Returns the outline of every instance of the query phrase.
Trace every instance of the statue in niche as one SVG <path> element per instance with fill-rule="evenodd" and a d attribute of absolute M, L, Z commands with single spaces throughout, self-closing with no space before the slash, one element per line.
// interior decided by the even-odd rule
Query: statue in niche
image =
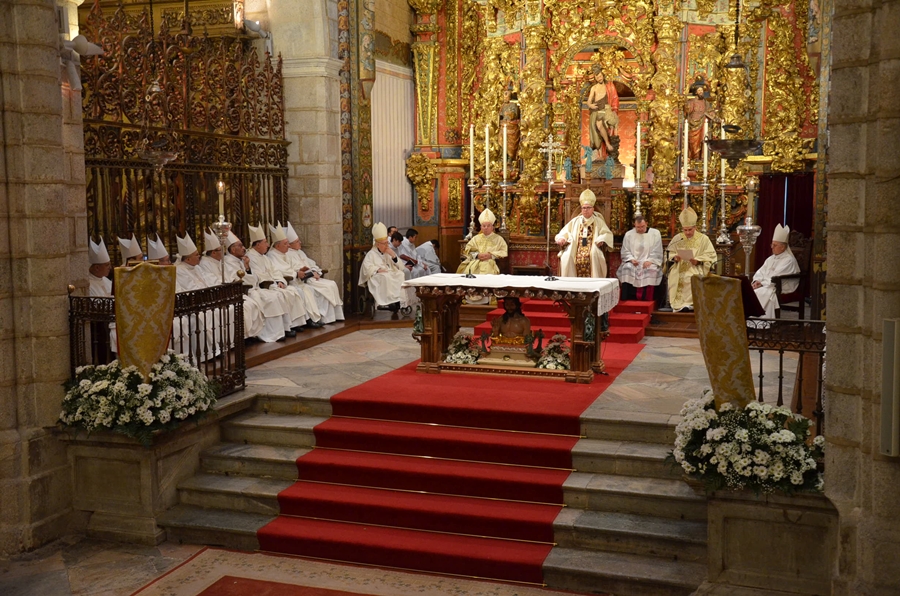
<path fill-rule="evenodd" d="M 698 159 L 702 158 L 703 134 L 703 125 L 706 119 L 715 121 L 719 120 L 711 103 L 707 98 L 709 87 L 701 75 L 698 75 L 689 88 L 691 96 L 684 104 L 685 120 L 688 126 L 688 159 Z"/>
<path fill-rule="evenodd" d="M 607 81 L 604 76 L 600 65 L 595 65 L 592 69 L 592 74 L 590 78 L 592 84 L 588 93 L 586 104 L 590 112 L 589 124 L 590 128 L 590 144 L 592 149 L 605 151 L 606 155 L 610 156 L 614 150 L 613 140 L 616 136 L 616 131 L 619 122 L 618 113 L 619 103 L 618 94 L 612 81 Z"/>
<path fill-rule="evenodd" d="M 507 128 L 507 149 L 508 153 L 506 158 L 509 164 L 515 164 L 517 160 L 517 155 L 520 137 L 520 112 L 517 100 L 517 94 L 513 91 L 508 86 L 504 92 L 504 102 L 501 107 L 499 115 L 500 119 L 501 133 L 504 123 Z"/>

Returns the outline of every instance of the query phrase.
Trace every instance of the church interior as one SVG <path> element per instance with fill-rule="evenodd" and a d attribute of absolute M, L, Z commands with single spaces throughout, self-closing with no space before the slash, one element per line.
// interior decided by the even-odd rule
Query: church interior
<path fill-rule="evenodd" d="M 334 595 L 348 594 L 895 595 L 900 593 L 900 115 L 900 0 L 4 0 L 0 39 L 0 594 Z M 711 408 L 783 407 L 809 427 L 813 487 L 789 494 L 705 487 L 682 458 L 693 405 L 712 386 Z M 114 360 L 149 380 L 183 364 L 201 376 L 183 396 L 184 414 L 166 414 L 154 431 L 77 431 L 70 395 Z M 139 408 L 118 421 L 132 430 L 149 410 Z"/>

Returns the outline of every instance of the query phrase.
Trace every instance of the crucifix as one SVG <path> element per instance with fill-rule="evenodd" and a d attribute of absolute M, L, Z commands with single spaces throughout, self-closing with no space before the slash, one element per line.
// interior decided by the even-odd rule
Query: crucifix
<path fill-rule="evenodd" d="M 555 162 L 555 155 L 561 151 L 561 143 L 554 141 L 552 133 L 549 133 L 546 142 L 541 142 L 539 152 L 547 154 L 547 169 L 546 173 L 547 185 L 547 206 L 546 229 L 546 245 L 545 264 L 549 273 L 546 280 L 551 281 L 558 279 L 553 276 L 549 260 L 550 246 L 551 197 L 551 192 L 553 180 L 553 165 Z"/>

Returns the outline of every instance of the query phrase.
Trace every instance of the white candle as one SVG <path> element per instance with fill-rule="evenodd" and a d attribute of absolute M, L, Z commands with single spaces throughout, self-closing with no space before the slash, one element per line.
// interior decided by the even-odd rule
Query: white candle
<path fill-rule="evenodd" d="M 507 125 L 505 122 L 503 125 L 503 181 L 506 182 L 507 178 Z"/>
<path fill-rule="evenodd" d="M 708 136 L 708 121 L 704 117 L 703 132 L 703 144 L 702 148 L 703 160 L 703 181 L 707 183 L 708 175 L 708 144 L 706 143 Z"/>
<path fill-rule="evenodd" d="M 683 125 L 683 135 L 682 158 L 682 180 L 688 180 L 688 163 L 689 159 L 688 138 L 688 121 L 685 117 Z"/>
<path fill-rule="evenodd" d="M 489 144 L 489 126 L 487 123 L 485 126 L 485 139 L 484 143 L 485 151 L 485 180 L 490 180 L 490 167 Z"/>
<path fill-rule="evenodd" d="M 220 180 L 217 183 L 219 210 L 220 215 L 224 215 L 224 198 L 225 186 L 224 181 Z"/>
<path fill-rule="evenodd" d="M 641 182 L 641 123 L 638 119 L 636 130 L 636 167 L 635 178 L 638 184 L 642 183 Z"/>
<path fill-rule="evenodd" d="M 470 124 L 470 145 L 469 150 L 470 164 L 470 181 L 474 179 L 474 124 Z"/>
<path fill-rule="evenodd" d="M 726 160 L 721 158 L 721 171 L 720 182 L 723 186 L 725 184 L 726 168 Z M 720 138 L 725 141 L 726 136 L 724 128 L 722 128 Z"/>

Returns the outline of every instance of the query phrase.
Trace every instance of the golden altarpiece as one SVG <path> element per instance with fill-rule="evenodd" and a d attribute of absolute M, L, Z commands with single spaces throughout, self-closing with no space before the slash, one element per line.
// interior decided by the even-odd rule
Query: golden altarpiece
<path fill-rule="evenodd" d="M 547 241 L 570 216 L 572 204 L 584 188 L 592 188 L 615 235 L 625 234 L 637 207 L 664 236 L 672 236 L 684 200 L 702 215 L 705 199 L 705 230 L 714 237 L 723 224 L 734 243 L 719 250 L 740 268 L 743 258 L 730 259 L 740 247 L 734 231 L 747 214 L 746 182 L 749 174 L 815 171 L 817 158 L 820 64 L 824 63 L 817 0 L 716 1 L 526 0 L 408 0 L 415 12 L 413 56 L 417 97 L 416 150 L 407 162 L 407 172 L 416 189 L 417 223 L 438 222 L 443 261 L 450 270 L 458 258 L 457 243 L 471 222 L 486 205 L 503 218 L 510 246 L 509 273 L 528 266 L 555 266 L 555 252 Z M 711 150 L 704 166 L 703 133 L 710 139 L 759 139 L 757 154 L 727 164 Z M 560 146 L 549 161 L 541 146 L 550 136 Z M 605 124 L 608 139 L 595 134 L 598 123 Z"/>

